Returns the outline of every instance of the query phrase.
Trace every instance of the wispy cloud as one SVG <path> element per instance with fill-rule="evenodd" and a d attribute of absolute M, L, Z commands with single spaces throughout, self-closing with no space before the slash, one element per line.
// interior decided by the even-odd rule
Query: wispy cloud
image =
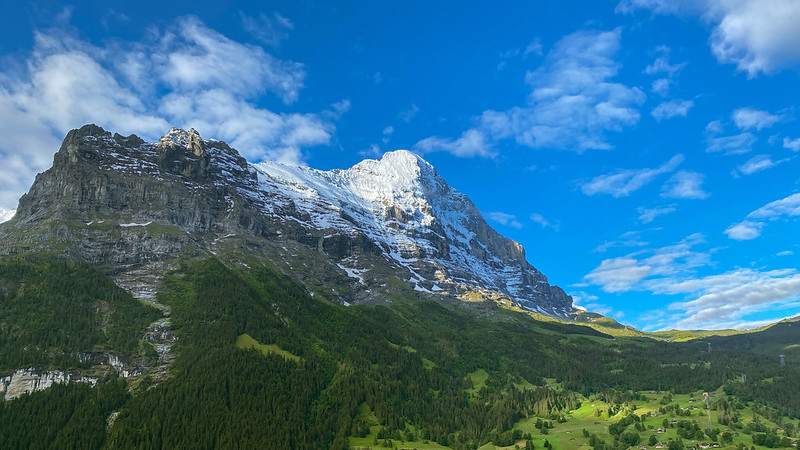
<path fill-rule="evenodd" d="M 675 99 L 673 100 L 661 103 L 652 110 L 651 115 L 658 121 L 668 119 L 679 116 L 686 117 L 689 111 L 694 105 L 694 101 L 688 100 Z"/>
<path fill-rule="evenodd" d="M 270 15 L 262 13 L 257 17 L 253 17 L 240 13 L 243 28 L 255 38 L 264 44 L 273 47 L 277 47 L 283 40 L 287 39 L 290 33 L 294 29 L 294 25 L 292 21 L 276 12 Z"/>
<path fill-rule="evenodd" d="M 560 223 L 557 221 L 551 221 L 547 219 L 540 214 L 536 213 L 530 214 L 530 219 L 535 223 L 539 224 L 543 228 L 549 228 L 555 231 L 559 231 L 560 227 Z"/>
<path fill-rule="evenodd" d="M 706 151 L 710 153 L 722 153 L 727 155 L 747 153 L 751 151 L 753 146 L 757 139 L 751 132 L 745 132 L 734 135 L 720 136 L 725 129 L 721 121 L 713 121 L 708 123 L 705 129 L 705 134 L 707 142 Z"/>
<path fill-rule="evenodd" d="M 593 250 L 595 252 L 605 252 L 612 248 L 619 247 L 625 248 L 626 247 L 644 247 L 650 244 L 641 238 L 641 232 L 635 231 L 629 231 L 624 233 L 614 240 L 604 242 Z"/>
<path fill-rule="evenodd" d="M 403 122 L 409 123 L 416 115 L 420 111 L 416 104 L 412 104 L 409 108 L 400 112 L 398 116 Z"/>
<path fill-rule="evenodd" d="M 787 137 L 784 137 L 783 142 L 783 146 L 784 148 L 789 149 L 795 152 L 796 152 L 800 151 L 800 138 L 791 139 Z"/>
<path fill-rule="evenodd" d="M 624 256 L 606 259 L 583 278 L 586 282 L 599 286 L 605 292 L 611 293 L 628 292 L 649 292 L 655 295 L 676 295 L 684 298 L 668 305 L 666 314 L 642 316 L 640 320 L 646 321 L 644 329 L 663 329 L 667 328 L 696 329 L 751 328 L 761 323 L 748 319 L 752 314 L 783 310 L 795 305 L 800 297 L 800 273 L 795 269 L 773 270 L 760 270 L 756 268 L 735 269 L 718 274 L 698 276 L 695 271 L 714 266 L 710 251 L 697 250 L 705 241 L 702 235 L 694 234 L 675 244 L 664 247 L 637 251 Z"/>
<path fill-rule="evenodd" d="M 394 127 L 392 126 L 386 126 L 382 131 L 382 141 L 384 145 L 388 144 L 389 141 L 391 136 L 394 132 Z"/>
<path fill-rule="evenodd" d="M 732 113 L 732 117 L 737 127 L 743 130 L 749 130 L 753 129 L 760 130 L 771 127 L 782 119 L 781 116 L 771 114 L 768 112 L 747 107 L 743 108 L 737 109 Z"/>
<path fill-rule="evenodd" d="M 489 157 L 493 156 L 497 153 L 492 149 L 492 145 L 485 134 L 478 130 L 471 129 L 466 131 L 457 139 L 453 140 L 448 138 L 436 137 L 429 137 L 417 142 L 414 148 L 423 153 L 439 151 L 445 151 L 459 157 L 471 157 L 478 156 Z"/>
<path fill-rule="evenodd" d="M 527 57 L 532 54 L 534 55 L 541 56 L 543 55 L 543 47 L 541 43 L 541 38 L 536 38 L 526 46 L 526 48 L 523 53 L 523 58 Z"/>
<path fill-rule="evenodd" d="M 749 315 L 759 312 L 779 310 L 800 299 L 800 276 L 795 269 L 760 271 L 748 268 L 734 270 L 726 273 L 672 283 L 665 283 L 662 288 L 664 293 L 673 294 L 690 294 L 690 301 L 671 303 L 668 309 L 680 311 L 669 319 L 674 327 L 682 329 L 711 329 L 752 327 L 745 318 Z"/>
<path fill-rule="evenodd" d="M 653 81 L 651 86 L 651 90 L 655 93 L 665 98 L 669 93 L 670 86 L 673 84 L 673 80 L 666 78 L 660 78 Z"/>
<path fill-rule="evenodd" d="M 712 52 L 720 62 L 736 64 L 739 70 L 747 72 L 748 76 L 753 77 L 760 73 L 774 73 L 782 69 L 796 66 L 800 61 L 800 47 L 794 44 L 800 40 L 800 28 L 796 27 L 800 20 L 800 3 L 790 0 L 622 0 L 617 7 L 618 12 L 629 13 L 639 9 L 649 9 L 658 14 L 671 14 L 699 16 L 713 27 L 709 41 Z"/>
<path fill-rule="evenodd" d="M 737 167 L 737 168 L 734 172 L 735 175 L 749 175 L 769 169 L 790 160 L 787 158 L 775 161 L 768 155 L 756 155 Z"/>
<path fill-rule="evenodd" d="M 520 223 L 515 215 L 510 214 L 502 212 L 489 212 L 485 214 L 489 220 L 497 223 L 519 229 L 523 227 L 522 223 Z"/>
<path fill-rule="evenodd" d="M 662 45 L 655 49 L 660 54 L 654 61 L 645 68 L 644 73 L 651 75 L 657 75 L 662 77 L 653 81 L 651 90 L 661 96 L 666 97 L 669 93 L 670 86 L 674 83 L 674 79 L 678 74 L 686 65 L 686 63 L 674 64 L 670 64 L 670 58 L 671 48 Z"/>
<path fill-rule="evenodd" d="M 602 290 L 609 293 L 648 289 L 647 283 L 651 283 L 668 276 L 686 272 L 697 267 L 706 266 L 709 262 L 711 255 L 707 252 L 699 252 L 692 249 L 697 246 L 706 242 L 702 234 L 694 234 L 673 245 L 652 249 L 642 249 L 624 256 L 605 259 L 594 269 L 588 274 L 584 276 L 584 280 L 591 284 L 600 286 Z"/>
<path fill-rule="evenodd" d="M 597 176 L 580 187 L 585 195 L 608 194 L 616 198 L 624 197 L 648 184 L 660 175 L 674 171 L 684 160 L 683 155 L 679 154 L 672 157 L 668 162 L 657 168 L 652 168 L 621 170 L 607 174 Z"/>
<path fill-rule="evenodd" d="M 676 211 L 675 205 L 668 205 L 652 208 L 640 207 L 636 209 L 639 214 L 639 220 L 645 224 L 653 222 L 658 216 L 665 215 Z"/>
<path fill-rule="evenodd" d="M 486 110 L 475 121 L 475 125 L 457 138 L 430 137 L 422 140 L 414 147 L 421 151 L 447 151 L 460 156 L 490 156 L 496 153 L 491 149 L 499 140 L 512 139 L 525 147 L 565 149 L 581 152 L 586 150 L 612 148 L 605 138 L 605 134 L 637 123 L 640 117 L 638 107 L 646 97 L 640 89 L 611 81 L 617 74 L 620 65 L 613 59 L 619 48 L 621 30 L 611 31 L 580 31 L 566 36 L 552 48 L 539 68 L 526 74 L 525 81 L 531 90 L 525 106 L 514 107 L 505 111 Z"/>
<path fill-rule="evenodd" d="M 697 172 L 691 171 L 681 170 L 672 175 L 662 188 L 661 196 L 666 198 L 689 199 L 706 199 L 710 194 L 705 191 L 702 187 L 704 180 L 704 175 Z"/>
<path fill-rule="evenodd" d="M 659 46 L 656 50 L 661 54 L 649 65 L 645 69 L 645 73 L 653 75 L 654 74 L 666 73 L 667 75 L 672 76 L 676 74 L 686 66 L 686 63 L 676 64 L 671 64 L 669 63 L 671 49 L 666 46 Z"/>
<path fill-rule="evenodd" d="M 796 193 L 782 199 L 771 202 L 749 213 L 742 222 L 731 225 L 725 232 L 730 239 L 739 240 L 750 240 L 759 237 L 767 222 L 777 220 L 800 216 L 800 193 Z"/>
<path fill-rule="evenodd" d="M 618 257 L 602 260 L 601 264 L 584 277 L 584 280 L 592 284 L 601 286 L 602 290 L 609 293 L 623 292 L 632 290 L 634 285 L 651 274 L 651 267 L 645 264 L 641 264 L 638 260 L 627 257 Z"/>

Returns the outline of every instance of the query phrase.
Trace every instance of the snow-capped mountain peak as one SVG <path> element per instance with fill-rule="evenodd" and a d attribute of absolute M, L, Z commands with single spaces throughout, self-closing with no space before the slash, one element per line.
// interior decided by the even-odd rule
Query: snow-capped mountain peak
<path fill-rule="evenodd" d="M 522 246 L 500 235 L 488 225 L 469 198 L 449 186 L 423 158 L 406 150 L 389 151 L 379 160 L 365 160 L 350 168 L 326 171 L 271 162 L 250 164 L 223 141 L 203 140 L 195 130 L 170 129 L 157 143 L 148 143 L 135 136 L 114 135 L 96 126 L 88 125 L 68 133 L 51 169 L 38 176 L 29 193 L 22 197 L 15 216 L 0 229 L 0 251 L 12 252 L 29 247 L 29 236 L 36 236 L 41 245 L 67 246 L 74 257 L 115 267 L 119 274 L 145 265 L 156 275 L 166 261 L 188 248 L 204 248 L 216 255 L 219 243 L 239 239 L 240 245 L 228 248 L 256 252 L 273 261 L 282 261 L 288 275 L 327 291 L 326 296 L 345 302 L 369 301 L 387 293 L 393 276 L 415 290 L 435 296 L 506 299 L 528 309 L 561 317 L 573 312 L 572 299 L 527 262 Z M 120 221 L 110 234 L 107 221 Z M 85 229 L 74 229 L 75 224 L 87 224 Z"/>
<path fill-rule="evenodd" d="M 448 293 L 458 295 L 468 292 L 482 291 L 489 296 L 505 297 L 529 309 L 552 315 L 563 315 L 572 311 L 571 300 L 561 289 L 549 285 L 546 278 L 526 261 L 524 251 L 519 244 L 501 236 L 487 224 L 472 202 L 464 195 L 449 186 L 423 158 L 405 150 L 385 153 L 380 160 L 365 160 L 346 170 L 321 171 L 305 167 L 293 167 L 271 162 L 256 164 L 263 192 L 274 192 L 273 199 L 289 192 L 291 208 L 287 205 L 281 209 L 299 211 L 298 219 L 304 226 L 333 235 L 339 233 L 354 237 L 362 235 L 378 245 L 384 258 L 405 275 L 403 279 L 419 291 Z M 362 270 L 364 263 L 356 252 L 348 255 L 340 265 L 345 270 Z M 358 279 L 363 283 L 364 277 L 359 274 Z"/>

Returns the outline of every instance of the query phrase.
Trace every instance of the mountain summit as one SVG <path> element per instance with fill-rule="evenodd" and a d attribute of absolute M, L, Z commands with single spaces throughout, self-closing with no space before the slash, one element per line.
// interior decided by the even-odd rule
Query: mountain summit
<path fill-rule="evenodd" d="M 468 197 L 450 187 L 427 161 L 405 149 L 387 153 L 379 160 L 365 160 L 346 170 L 325 171 L 270 162 L 250 164 L 223 141 L 203 140 L 195 130 L 172 129 L 156 143 L 148 143 L 138 137 L 114 135 L 92 124 L 69 132 L 48 171 L 38 175 L 30 191 L 21 198 L 15 217 L 0 226 L 0 253 L 21 253 L 33 247 L 102 266 L 122 286 L 139 295 L 155 292 L 161 275 L 181 259 L 211 253 L 222 259 L 245 264 L 257 261 L 272 264 L 321 297 L 346 304 L 390 301 L 397 292 L 412 289 L 424 295 L 474 301 L 483 299 L 506 300 L 532 311 L 563 318 L 573 312 L 572 299 L 527 262 L 522 246 L 492 230 Z"/>

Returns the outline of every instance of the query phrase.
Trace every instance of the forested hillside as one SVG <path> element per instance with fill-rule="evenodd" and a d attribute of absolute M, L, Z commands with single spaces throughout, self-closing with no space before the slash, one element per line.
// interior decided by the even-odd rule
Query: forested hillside
<path fill-rule="evenodd" d="M 732 348 L 708 353 L 705 342 L 671 343 L 644 338 L 615 338 L 583 326 L 539 321 L 491 303 L 478 310 L 459 304 L 446 304 L 399 296 L 387 306 L 342 306 L 311 297 L 292 280 L 267 268 L 229 267 L 214 259 L 193 261 L 168 276 L 158 301 L 169 306 L 177 338 L 177 357 L 166 380 L 156 384 L 151 376 L 131 377 L 126 383 L 110 373 L 94 388 L 79 384 L 62 385 L 5 403 L 0 410 L 0 448 L 98 447 L 115 448 L 341 448 L 400 444 L 411 447 L 477 448 L 486 444 L 534 444 L 533 434 L 554 433 L 578 419 L 579 411 L 590 411 L 586 420 L 626 421 L 614 429 L 644 427 L 644 419 L 624 419 L 644 412 L 631 406 L 645 403 L 640 391 L 667 392 L 677 396 L 717 391 L 743 409 L 789 423 L 800 416 L 800 375 L 794 367 L 778 365 L 774 357 Z M 19 352 L 34 346 L 63 349 L 63 354 L 103 345 L 133 351 L 139 345 L 136 331 L 157 316 L 117 289 L 92 268 L 60 262 L 30 262 L 4 260 L 2 311 L 19 311 L 22 298 L 38 315 L 12 320 L 13 314 L 3 314 L 3 364 L 58 365 L 60 359 L 20 359 Z M 607 426 L 594 441 L 596 447 L 627 448 L 624 432 L 614 434 Z M 97 298 L 116 306 L 106 323 L 97 319 Z M 28 334 L 11 334 L 20 321 L 44 324 Z M 54 309 L 65 313 L 52 316 L 43 313 Z M 81 318 L 87 325 L 69 329 Z M 579 445 L 590 445 L 588 432 Z M 537 418 L 547 424 L 533 427 Z M 26 286 L 39 286 L 35 294 Z"/>

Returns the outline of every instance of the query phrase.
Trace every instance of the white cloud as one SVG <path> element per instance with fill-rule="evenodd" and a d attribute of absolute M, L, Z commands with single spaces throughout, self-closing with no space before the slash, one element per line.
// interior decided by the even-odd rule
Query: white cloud
<path fill-rule="evenodd" d="M 721 121 L 715 120 L 708 123 L 705 128 L 705 132 L 706 136 L 716 136 L 720 134 L 724 131 L 724 127 Z"/>
<path fill-rule="evenodd" d="M 201 90 L 223 87 L 229 92 L 249 97 L 260 94 L 267 90 L 276 94 L 287 103 L 296 101 L 303 84 L 305 73 L 302 64 L 289 61 L 278 60 L 259 47 L 240 43 L 232 40 L 207 27 L 195 17 L 190 16 L 177 19 L 177 34 L 167 33 L 162 38 L 165 54 L 155 57 L 155 63 L 161 77 L 172 89 L 184 89 Z"/>
<path fill-rule="evenodd" d="M 10 210 L 0 207 L 0 223 L 6 222 L 7 221 L 14 217 L 16 211 L 14 210 Z"/>
<path fill-rule="evenodd" d="M 664 73 L 671 77 L 678 73 L 687 63 L 675 64 L 670 64 L 669 60 L 670 48 L 665 46 L 661 46 L 656 49 L 662 54 L 649 65 L 645 68 L 645 73 L 652 75 Z"/>
<path fill-rule="evenodd" d="M 769 169 L 789 160 L 785 159 L 773 161 L 769 155 L 756 155 L 737 167 L 737 173 L 744 175 L 748 175 Z"/>
<path fill-rule="evenodd" d="M 784 137 L 783 142 L 783 146 L 784 148 L 789 149 L 795 152 L 800 151 L 800 138 L 792 139 L 787 138 L 789 137 Z"/>
<path fill-rule="evenodd" d="M 588 282 L 600 286 L 603 291 L 609 293 L 631 291 L 632 286 L 651 274 L 651 267 L 644 265 L 640 265 L 636 259 L 621 257 L 603 260 L 602 263 L 583 278 Z"/>
<path fill-rule="evenodd" d="M 634 12 L 638 9 L 649 9 L 659 14 L 684 14 L 699 13 L 703 11 L 704 0 L 621 0 L 616 7 L 616 12 L 621 13 L 630 13 Z"/>
<path fill-rule="evenodd" d="M 302 148 L 327 144 L 335 127 L 330 121 L 346 111 L 350 101 L 339 102 L 321 114 L 281 114 L 256 106 L 258 99 L 270 92 L 287 103 L 296 100 L 306 74 L 301 64 L 277 59 L 260 47 L 236 42 L 207 27 L 195 17 L 182 17 L 162 31 L 153 28 L 142 42 L 113 42 L 98 47 L 58 28 L 35 32 L 34 48 L 25 60 L 16 60 L 0 69 L 0 176 L 4 181 L 0 187 L 0 208 L 13 209 L 19 196 L 29 187 L 34 175 L 49 166 L 61 140 L 68 130 L 90 122 L 122 134 L 136 133 L 152 141 L 172 126 L 197 128 L 205 137 L 224 138 L 251 160 L 273 159 L 296 162 L 304 160 Z"/>
<path fill-rule="evenodd" d="M 669 205 L 660 207 L 650 208 L 640 207 L 636 209 L 639 214 L 639 220 L 645 224 L 653 222 L 657 216 L 668 214 L 676 211 L 676 207 L 673 205 Z"/>
<path fill-rule="evenodd" d="M 619 236 L 617 239 L 605 242 L 594 249 L 593 252 L 605 252 L 610 249 L 616 247 L 643 247 L 649 245 L 648 242 L 641 240 L 641 232 L 633 231 L 628 231 Z"/>
<path fill-rule="evenodd" d="M 530 219 L 534 222 L 538 224 L 543 228 L 550 228 L 555 231 L 559 231 L 560 225 L 556 220 L 556 222 L 552 222 L 548 220 L 540 214 L 536 213 L 530 214 Z"/>
<path fill-rule="evenodd" d="M 800 193 L 796 193 L 782 199 L 771 202 L 756 210 L 750 213 L 747 217 L 756 219 L 773 220 L 786 216 L 796 216 L 800 215 Z"/>
<path fill-rule="evenodd" d="M 753 129 L 760 130 L 770 127 L 781 120 L 781 116 L 774 115 L 767 112 L 746 107 L 737 109 L 732 114 L 733 120 L 737 127 L 743 130 L 749 130 Z"/>
<path fill-rule="evenodd" d="M 491 149 L 496 141 L 512 138 L 520 145 L 532 148 L 547 148 L 568 149 L 580 152 L 591 149 L 608 149 L 613 147 L 605 139 L 605 132 L 619 131 L 638 122 L 640 115 L 637 107 L 646 99 L 642 90 L 609 81 L 617 75 L 620 66 L 613 58 L 618 51 L 621 31 L 617 29 L 612 31 L 580 31 L 564 37 L 547 55 L 539 68 L 526 74 L 525 82 L 531 89 L 526 105 L 514 107 L 505 111 L 486 110 L 476 120 L 475 126 L 464 132 L 458 140 L 436 137 L 423 139 L 416 147 L 422 151 L 448 151 L 459 156 L 489 156 L 495 154 Z M 477 143 L 482 146 L 477 151 Z"/>
<path fill-rule="evenodd" d="M 800 38 L 800 2 L 793 0 L 622 0 L 617 7 L 618 12 L 629 13 L 639 9 L 649 9 L 659 14 L 674 14 L 699 16 L 712 27 L 710 42 L 712 52 L 720 62 L 736 64 L 739 70 L 746 71 L 751 78 L 760 73 L 774 73 L 782 69 L 796 66 L 800 59 L 800 47 L 796 45 Z"/>
<path fill-rule="evenodd" d="M 686 272 L 698 267 L 709 265 L 710 254 L 696 251 L 692 247 L 705 243 L 704 236 L 697 234 L 693 234 L 675 244 L 659 248 L 642 250 L 620 257 L 605 259 L 594 269 L 584 277 L 585 282 L 600 286 L 604 292 L 625 292 L 637 290 L 651 290 L 667 277 Z"/>
<path fill-rule="evenodd" d="M 742 222 L 730 226 L 725 232 L 730 239 L 739 240 L 750 240 L 759 237 L 766 224 L 766 222 L 800 216 L 800 193 L 796 193 L 782 199 L 771 202 L 749 213 Z"/>
<path fill-rule="evenodd" d="M 785 250 L 787 251 L 782 251 L 777 253 L 776 256 L 790 256 L 794 255 L 794 252 L 790 250 Z"/>
<path fill-rule="evenodd" d="M 675 82 L 673 80 L 677 75 L 686 65 L 686 63 L 676 64 L 670 64 L 669 60 L 671 49 L 666 46 L 660 46 L 655 49 L 661 54 L 651 64 L 646 67 L 644 73 L 652 75 L 661 75 L 661 77 L 652 82 L 651 91 L 665 98 L 669 93 L 670 86 Z M 682 115 L 685 116 L 687 111 L 693 105 L 688 105 L 685 109 Z M 653 116 L 660 120 L 657 116 L 660 112 L 653 111 Z M 671 105 L 675 108 L 678 104 Z M 672 114 L 671 117 L 679 114 Z"/>
<path fill-rule="evenodd" d="M 240 13 L 243 28 L 254 37 L 261 42 L 272 47 L 276 47 L 289 36 L 289 32 L 294 29 L 294 25 L 291 20 L 277 13 L 270 15 L 262 13 L 257 17 L 253 17 Z"/>
<path fill-rule="evenodd" d="M 667 78 L 660 78 L 653 81 L 651 88 L 653 92 L 665 98 L 669 93 L 670 86 L 673 82 Z"/>
<path fill-rule="evenodd" d="M 672 318 L 675 328 L 686 329 L 696 329 L 700 328 L 711 329 L 748 327 L 746 319 L 747 315 L 759 312 L 780 310 L 800 298 L 800 275 L 793 269 L 761 272 L 753 269 L 739 269 L 729 272 L 697 279 L 691 279 L 665 287 L 665 293 L 692 293 L 693 300 L 669 304 L 669 309 L 682 311 Z"/>
<path fill-rule="evenodd" d="M 757 139 L 754 135 L 748 132 L 735 135 L 719 137 L 708 136 L 707 143 L 706 151 L 712 153 L 722 153 L 727 155 L 742 154 L 750 152 Z"/>
<path fill-rule="evenodd" d="M 651 115 L 658 121 L 679 116 L 686 117 L 689 111 L 694 105 L 694 101 L 688 100 L 675 99 L 660 104 L 652 110 Z"/>
<path fill-rule="evenodd" d="M 445 151 L 459 157 L 472 157 L 477 156 L 490 157 L 495 155 L 491 144 L 485 135 L 480 131 L 475 129 L 471 129 L 464 132 L 461 137 L 455 140 L 438 137 L 429 137 L 422 140 L 417 143 L 414 148 L 423 153 L 439 151 Z"/>
<path fill-rule="evenodd" d="M 696 233 L 686 237 L 678 243 L 651 250 L 649 256 L 643 258 L 642 262 L 652 267 L 652 275 L 671 275 L 709 264 L 710 254 L 705 252 L 698 252 L 693 250 L 693 247 L 705 243 L 705 238 L 702 234 Z M 646 251 L 640 255 L 648 255 Z"/>
<path fill-rule="evenodd" d="M 638 291 L 661 295 L 681 295 L 684 299 L 670 304 L 666 313 L 662 312 L 641 316 L 640 320 L 647 322 L 642 328 L 649 329 L 669 328 L 688 329 L 711 329 L 753 327 L 754 321 L 748 319 L 748 315 L 768 311 L 779 311 L 796 305 L 800 295 L 800 274 L 794 269 L 764 271 L 752 268 L 732 270 L 717 274 L 698 276 L 696 272 L 702 268 L 716 267 L 716 263 L 711 260 L 712 251 L 696 250 L 706 241 L 701 234 L 693 234 L 675 244 L 659 248 L 638 250 L 627 255 L 603 260 L 597 267 L 584 277 L 585 282 L 599 286 L 603 291 L 611 293 Z"/>
<path fill-rule="evenodd" d="M 363 156 L 364 157 L 368 157 L 375 158 L 381 156 L 381 151 L 380 147 L 376 144 L 372 144 L 369 148 L 359 151 L 359 155 Z"/>
<path fill-rule="evenodd" d="M 386 126 L 382 131 L 382 141 L 384 145 L 388 144 L 390 137 L 394 132 L 394 127 L 392 126 Z"/>
<path fill-rule="evenodd" d="M 518 221 L 516 216 L 514 215 L 501 212 L 489 212 L 485 215 L 492 221 L 500 224 L 510 226 L 519 229 L 524 226 Z"/>
<path fill-rule="evenodd" d="M 690 199 L 703 199 L 711 195 L 703 190 L 702 186 L 704 179 L 704 175 L 691 171 L 681 170 L 672 175 L 662 188 L 661 196 L 667 198 Z"/>
<path fill-rule="evenodd" d="M 419 111 L 419 109 L 416 104 L 412 104 L 411 107 L 399 113 L 398 117 L 405 122 L 408 123 L 414 118 Z M 380 83 L 375 83 L 378 84 Z"/>
<path fill-rule="evenodd" d="M 333 119 L 340 119 L 343 115 L 349 111 L 351 107 L 351 103 L 349 99 L 344 99 L 337 102 L 333 103 L 329 109 L 322 112 L 322 115 L 328 118 Z"/>
<path fill-rule="evenodd" d="M 624 197 L 650 183 L 658 176 L 662 174 L 672 172 L 682 163 L 684 159 L 683 155 L 679 154 L 674 156 L 667 162 L 658 168 L 652 169 L 648 168 L 640 169 L 621 170 L 615 172 L 594 177 L 592 180 L 584 184 L 581 188 L 585 195 L 608 194 L 616 198 Z"/>
<path fill-rule="evenodd" d="M 745 221 L 732 225 L 723 232 L 731 239 L 736 240 L 750 240 L 759 237 L 764 224 L 760 222 Z"/>
<path fill-rule="evenodd" d="M 716 24 L 711 37 L 712 51 L 719 61 L 736 64 L 740 70 L 746 71 L 751 78 L 760 72 L 773 73 L 783 68 L 795 66 L 800 60 L 800 49 L 796 44 L 800 39 L 800 30 L 797 26 L 800 21 L 800 3 L 793 0 L 718 0 L 709 2 L 713 7 L 707 13 Z"/>
<path fill-rule="evenodd" d="M 533 54 L 538 56 L 542 56 L 543 52 L 543 47 L 541 43 L 541 38 L 537 38 L 528 45 L 523 53 L 523 58 L 529 56 L 527 55 Z"/>

